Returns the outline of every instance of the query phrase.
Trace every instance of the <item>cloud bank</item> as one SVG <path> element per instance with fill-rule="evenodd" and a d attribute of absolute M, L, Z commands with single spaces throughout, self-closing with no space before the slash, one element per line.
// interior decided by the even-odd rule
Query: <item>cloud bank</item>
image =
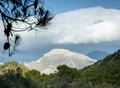
<path fill-rule="evenodd" d="M 51 24 L 48 28 L 48 30 L 43 31 L 40 33 L 40 37 L 41 41 L 45 41 L 44 40 L 50 43 L 61 44 L 67 44 L 71 43 L 75 44 L 80 43 L 95 43 L 106 42 L 119 41 L 120 39 L 120 19 L 120 10 L 112 9 L 107 9 L 100 7 L 92 7 L 94 8 L 89 8 L 77 10 L 61 14 L 55 16 L 52 22 L 52 26 Z"/>
<path fill-rule="evenodd" d="M 16 59 L 16 57 L 21 60 L 19 61 L 24 60 L 20 58 L 22 58 L 27 59 L 31 57 L 30 61 L 31 60 L 39 58 L 41 52 L 43 54 L 52 48 L 64 48 L 64 45 L 68 46 L 66 47 L 71 47 L 70 45 L 72 45 L 75 47 L 71 49 L 76 50 L 80 49 L 80 45 L 78 44 L 81 44 L 84 49 L 82 49 L 83 52 L 85 48 L 86 49 L 83 45 L 86 44 L 87 47 L 87 45 L 90 47 L 89 43 L 90 44 L 100 44 L 105 43 L 107 44 L 112 42 L 112 45 L 115 45 L 116 41 L 118 43 L 120 43 L 120 10 L 112 9 L 108 9 L 100 7 L 91 7 L 93 8 L 88 8 L 76 10 L 69 12 L 64 13 L 56 15 L 52 21 L 52 24 L 47 27 L 47 29 L 43 29 L 35 32 L 36 31 L 24 32 L 20 33 L 20 34 L 22 37 L 22 44 L 20 45 L 19 52 L 17 53 L 22 52 L 17 56 L 15 56 Z M 5 40 L 1 37 L 4 35 L 0 35 L 0 45 L 3 45 L 1 41 L 1 40 L 3 41 Z M 0 50 L 2 53 L 2 46 L 0 46 Z M 24 55 L 20 55 L 23 51 Z M 20 25 L 19 23 L 19 26 L 23 26 L 22 24 Z M 6 56 L 1 56 L 0 58 L 4 57 Z M 3 61 L 1 58 L 1 63 Z M 110 47 L 112 48 L 111 45 Z M 0 32 L 1 34 L 1 30 Z M 109 49 L 108 47 L 107 49 Z"/>
<path fill-rule="evenodd" d="M 27 49 L 36 50 L 41 49 L 46 47 L 44 46 L 48 46 L 52 44 L 73 44 L 83 44 L 96 43 L 109 42 L 113 42 L 120 41 L 120 20 L 120 10 L 112 9 L 108 9 L 100 7 L 91 7 L 93 8 L 88 8 L 76 10 L 69 12 L 63 13 L 55 16 L 53 20 L 52 19 L 52 24 L 47 27 L 47 29 L 43 29 L 38 31 L 23 32 L 19 35 L 22 35 L 22 44 L 20 48 L 24 50 Z M 31 52 L 30 50 L 29 52 Z"/>
<path fill-rule="evenodd" d="M 53 44 L 80 44 L 95 43 L 120 41 L 120 10 L 112 9 L 108 9 L 100 7 L 90 7 L 92 8 L 88 8 L 76 10 L 69 12 L 63 13 L 55 16 L 53 20 L 52 19 L 52 24 L 47 27 L 47 30 L 45 29 L 34 32 L 35 31 L 26 32 L 22 32 L 21 34 L 23 37 L 23 43 L 24 47 L 28 47 L 30 45 L 39 46 Z"/>

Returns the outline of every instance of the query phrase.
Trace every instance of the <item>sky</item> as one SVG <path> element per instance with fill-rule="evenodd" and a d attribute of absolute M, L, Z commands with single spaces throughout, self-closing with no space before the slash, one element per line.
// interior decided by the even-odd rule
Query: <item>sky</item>
<path fill-rule="evenodd" d="M 5 54 L 2 54 L 3 50 L 2 46 L 2 42 L 0 42 L 0 63 L 14 60 L 22 62 L 27 62 L 34 61 L 38 59 L 44 55 L 46 53 L 55 48 L 62 48 L 70 50 L 76 52 L 84 54 L 86 54 L 90 52 L 95 50 L 109 52 L 107 53 L 112 53 L 119 49 L 120 49 L 120 22 L 120 5 L 119 7 L 120 0 L 45 0 L 44 4 L 45 4 L 47 8 L 49 8 L 54 16 L 54 18 L 51 22 L 51 25 L 47 26 L 46 29 L 40 29 L 37 33 L 33 31 L 19 33 L 22 37 L 22 43 L 18 48 L 17 52 L 11 57 L 8 57 L 7 51 Z M 4 41 L 4 37 L 3 39 L 1 34 L 0 36 L 0 41 Z M 19 25 L 22 26 L 22 24 Z"/>
<path fill-rule="evenodd" d="M 120 4 L 119 6 L 120 0 L 44 0 L 44 3 L 47 7 L 48 8 L 55 14 L 63 13 L 69 11 L 83 8 L 96 7 L 101 6 L 99 7 L 109 8 L 120 9 Z"/>

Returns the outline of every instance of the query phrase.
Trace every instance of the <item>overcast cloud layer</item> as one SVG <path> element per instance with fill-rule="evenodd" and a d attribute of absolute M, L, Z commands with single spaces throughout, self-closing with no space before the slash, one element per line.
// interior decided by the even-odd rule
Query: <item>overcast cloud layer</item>
<path fill-rule="evenodd" d="M 48 26 L 48 27 L 47 31 L 46 29 L 40 30 L 36 32 L 32 31 L 28 32 L 23 32 L 21 33 L 22 39 L 22 43 L 20 47 L 20 50 L 24 50 L 24 52 L 30 52 L 32 57 L 36 56 L 36 54 L 43 50 L 45 53 L 44 49 L 49 47 L 49 44 L 53 49 L 52 43 L 53 45 L 76 44 L 90 44 L 90 43 L 94 44 L 99 43 L 118 42 L 120 41 L 120 10 L 112 9 L 108 9 L 100 7 L 93 7 L 91 8 L 87 8 L 73 11 L 64 13 L 62 14 L 56 15 L 52 21 L 52 24 Z"/>

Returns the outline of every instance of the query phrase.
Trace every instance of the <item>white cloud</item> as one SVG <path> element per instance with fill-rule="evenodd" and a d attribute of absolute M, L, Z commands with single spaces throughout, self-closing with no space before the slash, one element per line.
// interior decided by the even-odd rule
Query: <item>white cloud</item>
<path fill-rule="evenodd" d="M 39 34 L 37 30 L 36 35 L 34 31 L 26 32 L 22 32 L 21 34 L 23 38 L 23 46 L 25 47 L 34 46 L 32 45 L 36 46 L 50 44 L 68 44 L 73 43 L 71 44 L 84 43 L 95 43 L 106 42 L 119 41 L 120 39 L 120 18 L 120 10 L 112 9 L 108 9 L 100 7 L 91 7 L 93 8 L 88 8 L 76 10 L 69 12 L 63 13 L 55 16 L 53 20 L 52 19 L 52 23 L 49 27 L 48 25 L 48 30 L 41 30 L 40 29 Z"/>
<path fill-rule="evenodd" d="M 50 37 L 51 34 L 54 40 L 53 42 L 57 44 L 72 43 L 87 43 L 94 42 L 92 43 L 107 42 L 116 41 L 120 39 L 120 25 L 120 10 L 111 9 L 107 9 L 99 7 L 93 7 L 95 8 L 90 8 L 82 9 L 65 13 L 58 15 L 54 18 L 52 26 L 48 29 L 49 33 L 48 34 L 44 34 L 44 36 L 46 36 Z"/>
<path fill-rule="evenodd" d="M 119 41 L 120 39 L 120 18 L 120 10 L 112 9 L 108 9 L 100 7 L 91 7 L 93 8 L 89 8 L 81 9 L 56 15 L 52 21 L 52 23 L 49 27 L 48 25 L 48 30 L 45 29 L 37 31 L 24 32 L 20 33 L 22 36 L 22 43 L 20 49 L 24 50 L 27 49 L 35 50 L 39 48 L 39 49 L 44 47 L 45 45 L 54 44 L 80 44 L 95 43 L 108 42 Z M 20 26 L 22 26 L 21 24 Z"/>
<path fill-rule="evenodd" d="M 120 20 L 120 10 L 111 9 L 107 9 L 100 7 L 92 7 L 94 8 L 89 8 L 77 10 L 61 14 L 57 15 L 53 20 L 53 22 L 51 26 L 47 28 L 50 29 L 42 33 L 41 34 L 41 35 L 43 39 L 45 38 L 50 42 L 52 42 L 56 44 L 61 44 L 78 43 L 92 43 L 90 42 L 97 43 L 104 42 L 119 41 L 120 39 Z"/>

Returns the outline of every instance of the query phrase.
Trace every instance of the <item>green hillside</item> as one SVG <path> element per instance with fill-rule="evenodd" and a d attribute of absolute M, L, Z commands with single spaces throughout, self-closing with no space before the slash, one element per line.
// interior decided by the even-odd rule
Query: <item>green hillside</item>
<path fill-rule="evenodd" d="M 108 56 L 104 59 L 99 61 L 92 65 L 85 68 L 80 71 L 81 73 L 80 72 L 81 77 L 85 79 L 87 82 L 98 83 L 104 83 L 115 84 L 120 85 L 120 50 L 119 50 L 113 54 Z"/>

